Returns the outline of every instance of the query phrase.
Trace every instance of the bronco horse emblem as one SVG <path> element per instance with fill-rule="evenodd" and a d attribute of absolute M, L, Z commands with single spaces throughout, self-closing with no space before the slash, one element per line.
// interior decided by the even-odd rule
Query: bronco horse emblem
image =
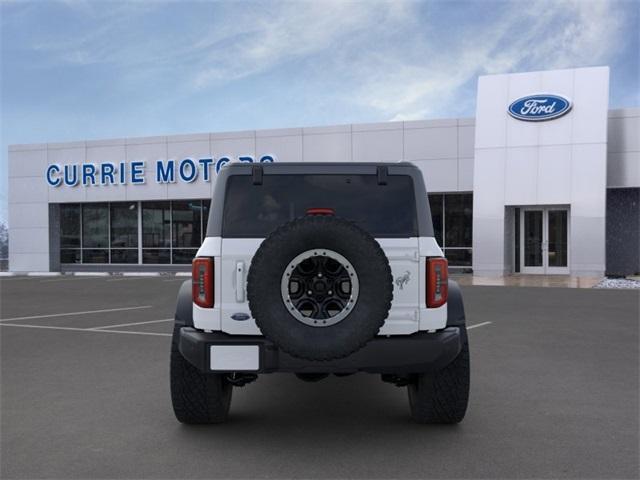
<path fill-rule="evenodd" d="M 395 279 L 395 283 L 399 288 L 401 291 L 405 285 L 410 281 L 410 276 L 411 276 L 409 271 L 405 271 L 405 273 L 399 277 Z"/>

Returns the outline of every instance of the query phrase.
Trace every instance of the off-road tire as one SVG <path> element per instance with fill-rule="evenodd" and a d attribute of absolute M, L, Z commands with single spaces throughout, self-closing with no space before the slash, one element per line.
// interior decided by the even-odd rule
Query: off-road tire
<path fill-rule="evenodd" d="M 187 361 L 178 350 L 179 332 L 179 326 L 175 325 L 171 345 L 170 372 L 170 382 L 172 405 L 176 417 L 181 423 L 190 424 L 210 424 L 226 422 L 231 401 L 233 387 L 222 374 L 205 374 L 201 372 Z"/>
<path fill-rule="evenodd" d="M 252 260 L 247 279 L 247 295 L 252 315 L 264 336 L 274 342 L 279 348 L 296 357 L 309 360 L 331 360 L 345 357 L 360 349 L 377 334 L 387 317 L 393 297 L 393 280 L 388 260 L 381 247 L 373 237 L 350 221 L 330 216 L 306 216 L 284 224 L 268 236 L 261 244 Z M 341 321 L 330 326 L 316 327 L 302 323 L 289 313 L 282 296 L 281 279 L 289 263 L 298 255 L 313 249 L 327 249 L 340 254 L 350 262 L 357 275 L 359 286 L 358 298 L 351 312 Z"/>
<path fill-rule="evenodd" d="M 453 424 L 458 423 L 464 418 L 468 403 L 470 383 L 470 367 L 468 342 L 465 341 L 459 354 L 448 366 L 438 372 L 417 374 L 408 386 L 408 394 L 412 419 L 418 423 L 441 424 Z"/>

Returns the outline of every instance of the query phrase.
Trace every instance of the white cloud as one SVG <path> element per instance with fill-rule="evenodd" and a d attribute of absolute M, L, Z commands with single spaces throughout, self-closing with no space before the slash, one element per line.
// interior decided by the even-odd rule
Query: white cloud
<path fill-rule="evenodd" d="M 68 8 L 94 22 L 90 27 L 52 38 L 44 37 L 32 47 L 47 54 L 52 62 L 81 65 L 106 64 L 120 70 L 120 80 L 129 78 L 135 81 L 160 75 L 180 75 L 180 87 L 203 91 L 266 72 L 274 72 L 292 62 L 305 62 L 319 75 L 309 79 L 311 88 L 321 88 L 335 78 L 339 79 L 340 90 L 328 93 L 337 101 L 373 111 L 375 116 L 398 120 L 439 116 L 462 98 L 460 91 L 474 81 L 477 75 L 531 69 L 545 69 L 598 64 L 611 56 L 621 41 L 623 14 L 615 3 L 572 0 L 561 2 L 508 2 L 501 4 L 495 15 L 469 19 L 461 26 L 442 24 L 430 4 L 407 1 L 348 1 L 333 0 L 320 2 L 236 3 L 197 4 L 204 18 L 183 17 L 175 20 L 178 27 L 170 33 L 154 29 L 153 12 L 162 10 L 156 2 L 96 3 L 70 0 Z M 473 102 L 473 95 L 464 94 L 464 101 Z M 456 3 L 446 8 L 464 8 Z"/>
<path fill-rule="evenodd" d="M 368 29 L 390 19 L 401 21 L 406 14 L 404 1 L 393 2 L 349 2 L 335 0 L 319 2 L 300 2 L 271 5 L 266 11 L 244 11 L 231 21 L 238 26 L 233 32 L 213 33 L 213 39 L 200 42 L 207 54 L 203 69 L 195 76 L 194 85 L 201 88 L 245 77 L 274 68 L 287 61 L 311 56 L 321 53 L 331 55 L 333 50 L 339 50 L 349 43 L 352 37 L 360 35 Z"/>
<path fill-rule="evenodd" d="M 435 116 L 448 111 L 460 95 L 460 89 L 481 74 L 504 73 L 519 70 L 565 68 L 584 65 L 593 65 L 605 61 L 619 45 L 623 21 L 622 14 L 613 3 L 572 1 L 563 3 L 536 2 L 532 3 L 514 2 L 505 5 L 505 12 L 493 21 L 486 23 L 465 25 L 465 30 L 455 42 L 444 43 L 435 38 L 425 42 L 421 48 L 432 55 L 425 55 L 425 62 L 410 62 L 396 56 L 377 53 L 371 58 L 361 58 L 358 66 L 360 78 L 370 78 L 371 64 L 375 63 L 375 69 L 390 72 L 362 84 L 356 96 L 356 101 L 363 105 L 368 105 L 380 111 L 392 120 L 405 120 Z"/>

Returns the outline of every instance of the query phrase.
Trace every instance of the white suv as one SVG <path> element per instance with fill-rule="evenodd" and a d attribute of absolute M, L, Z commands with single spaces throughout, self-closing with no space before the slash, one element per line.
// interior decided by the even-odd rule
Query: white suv
<path fill-rule="evenodd" d="M 227 419 L 233 386 L 243 386 L 263 373 L 290 372 L 307 381 L 317 381 L 331 374 L 380 373 L 384 381 L 408 387 L 412 418 L 421 423 L 458 423 L 466 412 L 469 388 L 469 357 L 463 305 L 458 285 L 448 279 L 447 262 L 435 239 L 425 186 L 420 170 L 410 163 L 284 163 L 255 165 L 245 164 L 230 165 L 221 171 L 215 187 L 206 238 L 194 259 L 192 280 L 185 282 L 179 292 L 171 354 L 171 394 L 176 417 L 183 423 L 218 423 Z"/>

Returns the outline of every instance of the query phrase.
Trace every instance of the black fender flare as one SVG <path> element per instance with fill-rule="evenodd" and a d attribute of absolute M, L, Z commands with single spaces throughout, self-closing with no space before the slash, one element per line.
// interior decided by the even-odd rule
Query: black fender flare
<path fill-rule="evenodd" d="M 192 280 L 186 280 L 181 285 L 178 293 L 176 310 L 175 315 L 175 325 L 182 327 L 187 326 L 193 327 L 193 316 L 192 293 Z"/>
<path fill-rule="evenodd" d="M 452 280 L 448 280 L 447 318 L 447 326 L 465 326 L 466 322 L 462 293 L 459 284 Z"/>

